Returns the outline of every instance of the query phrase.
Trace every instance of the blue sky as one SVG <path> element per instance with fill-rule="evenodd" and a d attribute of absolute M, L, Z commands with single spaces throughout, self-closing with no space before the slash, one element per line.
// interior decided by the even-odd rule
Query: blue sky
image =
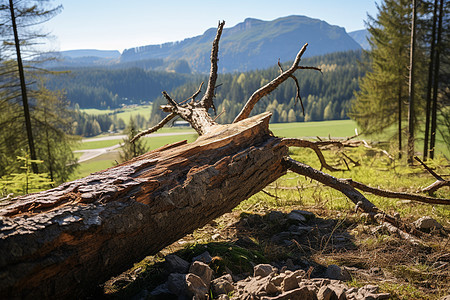
<path fill-rule="evenodd" d="M 122 52 L 126 48 L 181 40 L 185 38 L 200 35 L 209 28 L 216 27 L 219 20 L 226 20 L 226 27 L 231 27 L 241 22 L 248 17 L 266 20 L 270 20 L 290 15 L 303 15 L 324 20 L 330 24 L 344 27 L 348 32 L 364 28 L 364 22 L 367 18 L 367 13 L 375 17 L 377 11 L 374 0 L 223 0 L 219 1 L 215 0 L 161 0 L 157 1 L 151 0 L 53 0 L 54 5 L 63 4 L 63 9 L 61 13 L 45 24 L 44 28 L 54 36 L 51 43 L 53 50 L 91 49 L 112 50 L 118 50 Z"/>

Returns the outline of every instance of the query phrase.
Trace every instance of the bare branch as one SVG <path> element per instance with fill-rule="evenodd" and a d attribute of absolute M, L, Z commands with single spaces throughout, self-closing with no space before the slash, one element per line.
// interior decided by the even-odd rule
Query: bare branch
<path fill-rule="evenodd" d="M 418 161 L 433 177 L 435 177 L 436 180 L 441 181 L 445 181 L 441 176 L 436 173 L 429 167 L 423 162 L 421 161 L 419 157 L 415 156 L 414 155 L 414 159 Z"/>
<path fill-rule="evenodd" d="M 313 150 L 316 154 L 321 164 L 321 170 L 324 168 L 330 171 L 346 171 L 343 169 L 337 169 L 329 165 L 326 161 L 319 147 L 319 145 L 324 145 L 337 144 L 342 145 L 342 144 L 336 141 L 324 141 L 314 142 L 312 141 L 293 138 L 285 138 L 281 140 L 283 144 L 289 147 L 296 147 L 309 148 Z"/>
<path fill-rule="evenodd" d="M 308 44 L 305 44 L 298 53 L 292 65 L 289 69 L 285 71 L 276 78 L 270 82 L 253 93 L 251 97 L 248 100 L 239 114 L 232 123 L 235 123 L 248 117 L 250 114 L 255 104 L 263 97 L 267 95 L 278 87 L 282 83 L 286 80 L 297 70 L 301 57 L 304 53 Z"/>
<path fill-rule="evenodd" d="M 204 82 L 201 82 L 201 83 L 197 91 L 190 97 L 186 99 L 179 103 L 180 105 L 186 102 L 191 99 L 192 99 L 192 102 L 191 103 L 196 100 L 194 99 L 200 94 L 202 86 L 203 86 Z"/>
<path fill-rule="evenodd" d="M 168 115 L 156 125 L 146 130 L 139 133 L 130 140 L 130 143 L 133 143 L 142 136 L 147 135 L 156 131 L 163 127 L 166 124 L 176 116 L 176 113 L 172 113 Z"/>
<path fill-rule="evenodd" d="M 321 69 L 317 67 L 307 66 L 298 66 L 297 69 L 309 69 L 316 70 L 322 73 L 323 74 Z"/>
<path fill-rule="evenodd" d="M 342 179 L 346 182 L 352 186 L 362 191 L 368 192 L 372 194 L 384 197 L 389 198 L 405 199 L 412 200 L 424 203 L 450 205 L 450 199 L 437 198 L 415 194 L 410 193 L 396 192 L 370 187 L 362 183 L 354 181 L 351 179 Z"/>
<path fill-rule="evenodd" d="M 219 22 L 219 23 L 215 39 L 214 40 L 211 53 L 211 64 L 210 75 L 206 92 L 200 102 L 205 109 L 208 109 L 213 106 L 214 91 L 216 83 L 217 77 L 218 68 L 217 64 L 218 60 L 219 42 L 225 22 L 225 21 Z"/>
<path fill-rule="evenodd" d="M 169 103 L 171 105 L 174 107 L 178 107 L 178 104 L 169 96 L 167 92 L 163 91 L 162 93 L 163 95 Z"/>
<path fill-rule="evenodd" d="M 306 176 L 341 192 L 349 198 L 356 205 L 372 217 L 381 217 L 381 221 L 385 221 L 406 232 L 420 237 L 423 234 L 409 225 L 401 222 L 393 217 L 384 213 L 345 180 L 337 178 L 313 168 L 307 165 L 294 160 L 290 157 L 286 157 L 282 160 L 282 164 L 288 169 L 298 174 Z"/>

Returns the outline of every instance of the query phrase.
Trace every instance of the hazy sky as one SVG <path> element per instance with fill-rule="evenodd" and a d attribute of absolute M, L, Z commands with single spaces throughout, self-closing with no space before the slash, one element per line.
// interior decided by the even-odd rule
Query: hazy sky
<path fill-rule="evenodd" d="M 45 24 L 44 28 L 54 36 L 52 48 L 56 50 L 87 49 L 116 50 L 122 51 L 126 48 L 181 40 L 185 38 L 200 35 L 209 28 L 216 27 L 219 20 L 226 20 L 226 27 L 231 27 L 243 21 L 248 17 L 266 20 L 270 20 L 290 15 L 303 15 L 324 20 L 330 24 L 344 27 L 348 32 L 364 28 L 364 21 L 367 17 L 367 13 L 375 17 L 376 11 L 375 0 L 223 0 L 219 1 L 213 0 L 85 0 L 53 0 L 54 5 L 63 4 L 63 9 L 61 13 Z"/>

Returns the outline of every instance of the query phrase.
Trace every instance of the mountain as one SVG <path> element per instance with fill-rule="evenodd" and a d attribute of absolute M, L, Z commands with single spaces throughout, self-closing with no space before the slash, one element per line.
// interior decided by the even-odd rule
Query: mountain
<path fill-rule="evenodd" d="M 78 50 L 71 50 L 63 51 L 59 52 L 61 56 L 70 58 L 75 59 L 73 58 L 90 57 L 95 57 L 107 59 L 115 59 L 119 58 L 121 54 L 118 50 L 106 50 L 84 49 L 80 49 Z"/>
<path fill-rule="evenodd" d="M 331 25 L 324 21 L 303 16 L 289 16 L 270 21 L 265 21 L 249 18 L 233 27 L 224 29 L 221 38 L 219 52 L 220 61 L 219 66 L 219 72 L 239 72 L 266 68 L 277 63 L 278 59 L 285 61 L 293 60 L 300 49 L 305 43 L 309 45 L 304 57 L 315 56 L 339 51 L 358 50 L 362 47 L 350 37 L 342 27 Z M 120 57 L 120 62 L 128 62 L 149 59 L 157 59 L 172 60 L 181 59 L 186 60 L 193 71 L 200 73 L 208 73 L 210 66 L 210 57 L 211 45 L 216 32 L 216 28 L 209 28 L 203 35 L 190 38 L 177 42 L 137 47 L 125 50 Z"/>
<path fill-rule="evenodd" d="M 354 39 L 364 50 L 368 50 L 370 49 L 370 45 L 367 39 L 369 36 L 369 32 L 367 29 L 363 29 L 361 30 L 353 31 L 348 33 L 348 35 Z"/>

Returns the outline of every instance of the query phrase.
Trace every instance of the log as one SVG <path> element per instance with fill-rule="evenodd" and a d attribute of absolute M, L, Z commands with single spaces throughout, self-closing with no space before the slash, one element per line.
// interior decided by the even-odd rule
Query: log
<path fill-rule="evenodd" d="M 189 144 L 182 142 L 166 146 L 124 163 L 81 179 L 66 183 L 54 189 L 21 197 L 2 208 L 0 223 L 0 295 L 7 298 L 82 298 L 90 295 L 98 285 L 148 255 L 154 254 L 187 234 L 229 211 L 243 200 L 258 192 L 270 183 L 287 172 L 281 164 L 282 158 L 287 155 L 288 148 L 281 144 L 281 139 L 274 137 L 268 128 L 271 113 L 265 113 L 228 126 L 218 125 L 208 134 Z"/>

